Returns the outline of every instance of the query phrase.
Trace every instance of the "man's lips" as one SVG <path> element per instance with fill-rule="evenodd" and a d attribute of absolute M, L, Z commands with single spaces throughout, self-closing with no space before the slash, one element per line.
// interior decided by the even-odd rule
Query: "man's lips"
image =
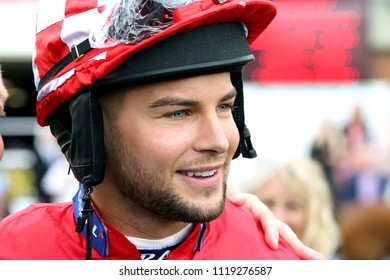
<path fill-rule="evenodd" d="M 201 167 L 193 167 L 181 169 L 177 170 L 178 173 L 182 175 L 190 177 L 207 178 L 212 177 L 217 174 L 219 169 L 223 168 L 223 164 L 212 164 L 214 165 L 210 165 Z"/>
<path fill-rule="evenodd" d="M 211 177 L 217 173 L 218 169 L 211 169 L 213 170 L 203 171 L 177 171 L 181 174 L 190 177 L 194 177 L 207 178 Z"/>
<path fill-rule="evenodd" d="M 181 175 L 183 180 L 187 182 L 190 185 L 203 188 L 207 188 L 216 186 L 220 184 L 221 178 L 221 171 L 224 165 L 223 163 L 218 163 L 214 164 L 210 164 L 206 166 L 190 167 L 177 170 L 177 173 Z"/>

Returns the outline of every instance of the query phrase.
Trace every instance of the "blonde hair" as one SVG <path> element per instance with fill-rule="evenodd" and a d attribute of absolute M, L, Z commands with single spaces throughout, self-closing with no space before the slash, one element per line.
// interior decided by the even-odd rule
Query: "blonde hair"
<path fill-rule="evenodd" d="M 331 259 L 341 244 L 341 235 L 339 225 L 334 215 L 334 206 L 331 194 L 330 187 L 318 162 L 308 158 L 298 158 L 272 169 L 266 176 L 257 177 L 257 183 L 253 181 L 254 187 L 261 188 L 270 176 L 278 176 L 286 187 L 303 199 L 306 218 L 306 225 L 301 240 L 305 245 L 323 254 L 326 258 Z"/>
<path fill-rule="evenodd" d="M 1 64 L 0 66 L 0 116 L 4 116 L 5 114 L 3 110 L 4 110 L 4 106 L 6 101 L 8 97 L 8 92 L 5 87 L 3 81 L 1 69 Z"/>

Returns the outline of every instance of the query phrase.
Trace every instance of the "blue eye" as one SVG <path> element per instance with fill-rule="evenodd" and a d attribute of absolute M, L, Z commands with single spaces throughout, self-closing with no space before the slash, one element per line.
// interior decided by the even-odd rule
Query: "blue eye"
<path fill-rule="evenodd" d="M 225 111 L 225 112 L 229 111 L 233 111 L 234 108 L 235 107 L 229 104 L 221 104 L 219 105 L 218 105 L 217 109 L 221 111 Z"/>
<path fill-rule="evenodd" d="M 175 119 L 180 119 L 184 118 L 186 114 L 184 110 L 179 110 L 181 111 L 176 111 L 170 114 L 170 118 Z"/>

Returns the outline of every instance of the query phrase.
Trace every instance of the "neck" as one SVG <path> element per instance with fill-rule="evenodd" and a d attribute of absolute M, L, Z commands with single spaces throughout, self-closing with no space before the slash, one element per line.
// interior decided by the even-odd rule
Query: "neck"
<path fill-rule="evenodd" d="M 103 219 L 116 229 L 126 236 L 130 236 L 147 239 L 161 239 L 172 235 L 178 232 L 189 224 L 187 223 L 178 221 L 170 220 L 162 216 L 152 212 L 132 201 L 124 198 L 115 187 L 109 186 L 103 184 L 95 187 L 92 196 L 94 205 L 98 210 Z"/>

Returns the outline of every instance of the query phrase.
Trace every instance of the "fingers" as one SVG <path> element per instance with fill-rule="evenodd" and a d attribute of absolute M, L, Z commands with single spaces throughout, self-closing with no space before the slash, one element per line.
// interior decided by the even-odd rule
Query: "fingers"
<path fill-rule="evenodd" d="M 324 259 L 324 256 L 320 253 L 304 245 L 299 239 L 289 226 L 283 222 L 278 220 L 277 224 L 278 224 L 279 231 L 281 238 L 283 238 L 290 247 L 294 250 L 297 255 L 303 259 L 309 260 L 310 259 L 316 259 L 320 260 Z"/>
<path fill-rule="evenodd" d="M 245 209 L 248 209 L 245 206 L 245 205 L 247 202 L 247 198 L 245 194 L 243 196 L 243 194 L 231 191 L 229 192 L 227 192 L 227 198 L 233 203 L 237 206 L 242 207 L 244 206 Z"/>

